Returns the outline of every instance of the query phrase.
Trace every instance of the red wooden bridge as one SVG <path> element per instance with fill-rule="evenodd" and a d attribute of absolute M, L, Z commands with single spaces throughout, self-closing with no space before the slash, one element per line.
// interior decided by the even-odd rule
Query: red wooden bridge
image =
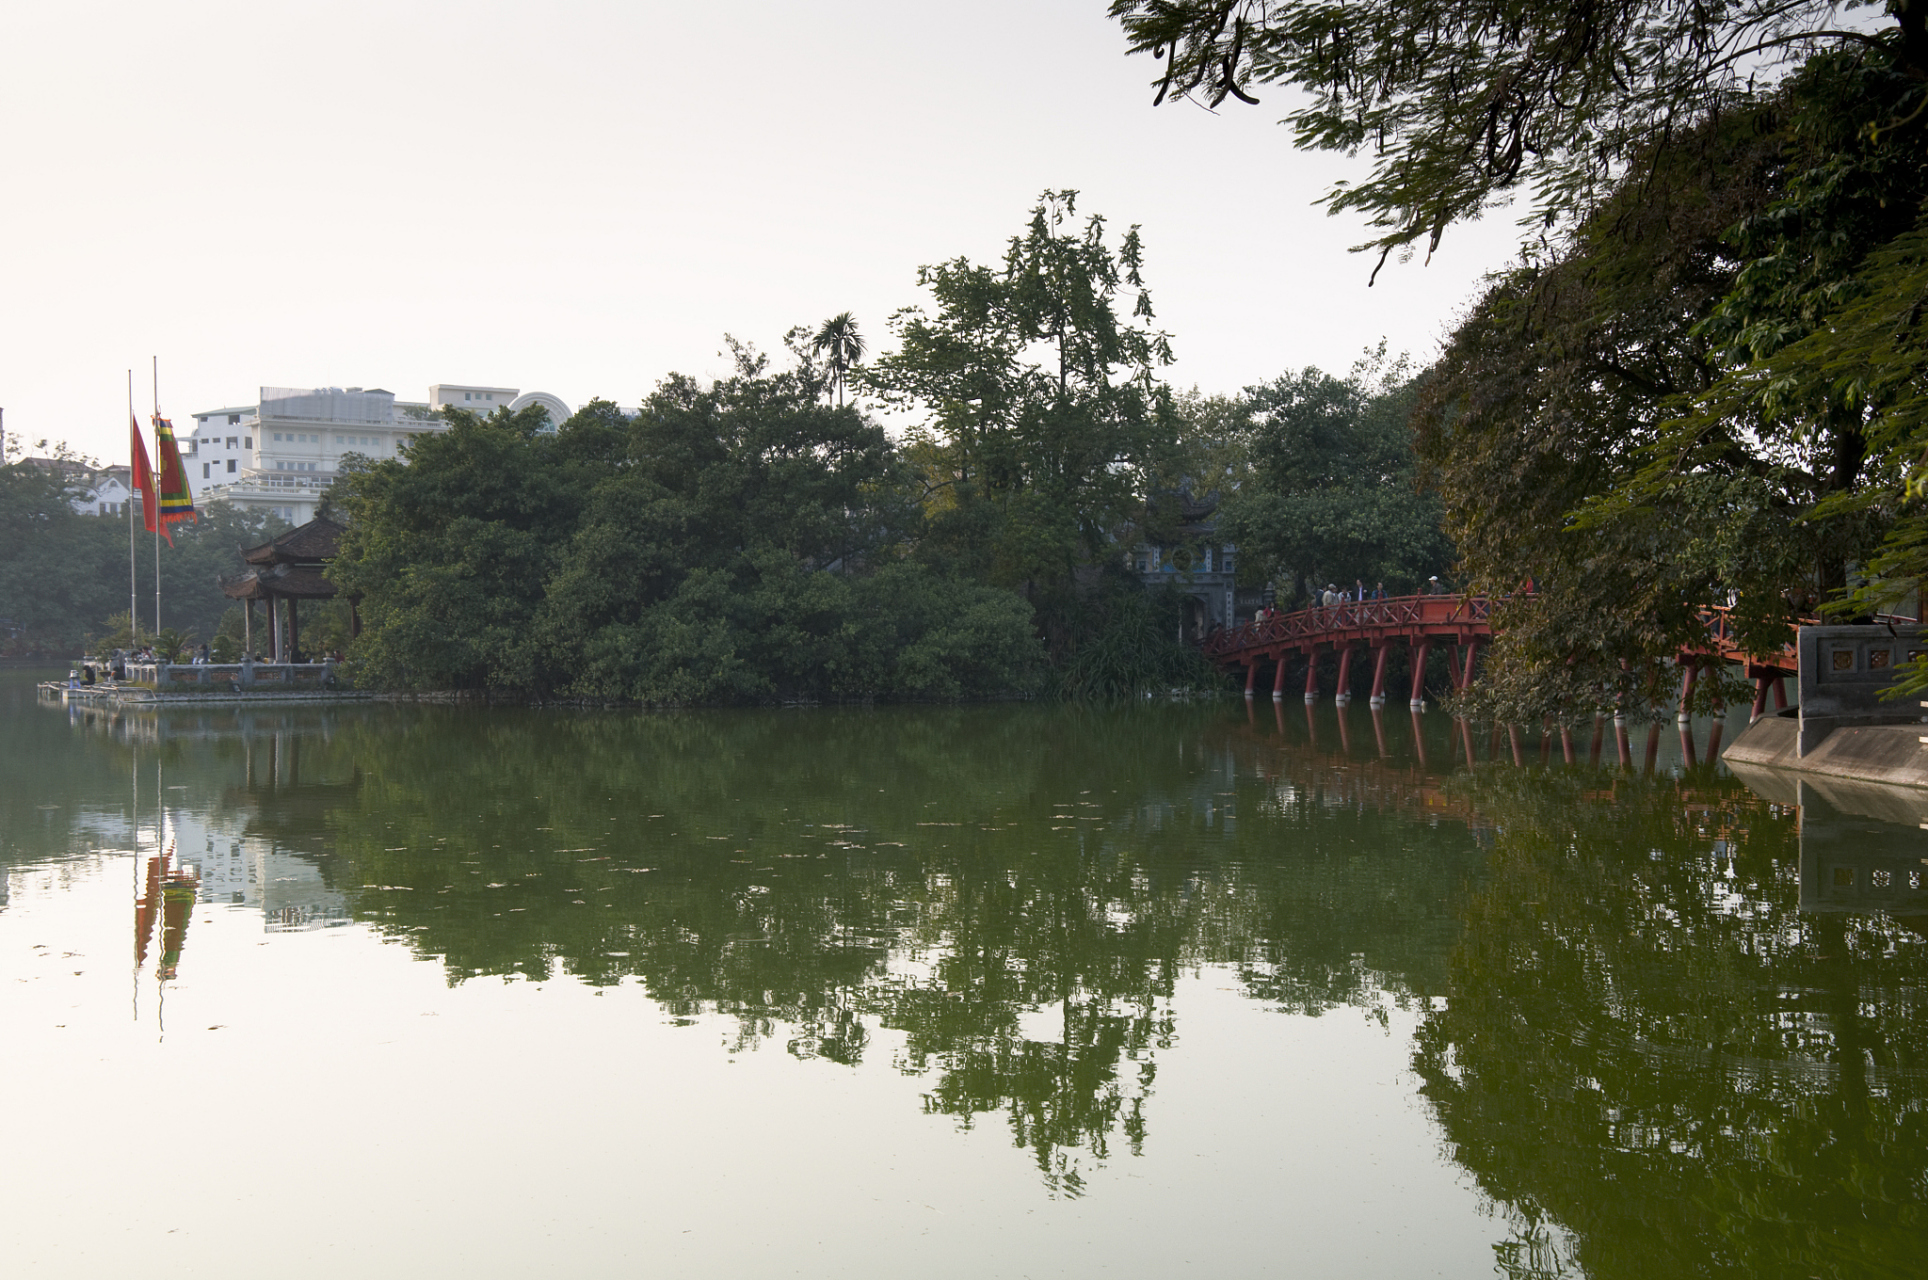
<path fill-rule="evenodd" d="M 1373 661 L 1372 702 L 1385 701 L 1387 660 L 1395 644 L 1408 647 L 1410 674 L 1409 704 L 1423 706 L 1425 667 L 1433 647 L 1452 645 L 1452 687 L 1463 690 L 1472 680 L 1479 646 L 1493 635 L 1488 597 L 1462 595 L 1416 595 L 1308 608 L 1217 632 L 1206 640 L 1202 648 L 1208 658 L 1229 672 L 1244 668 L 1246 695 L 1253 695 L 1262 666 L 1271 668 L 1273 698 L 1283 698 L 1288 658 L 1301 654 L 1306 660 L 1305 698 L 1315 699 L 1320 658 L 1329 652 L 1337 655 L 1337 698 L 1349 698 L 1351 666 L 1356 651 Z M 1720 607 L 1701 611 L 1707 630 L 1707 645 L 1681 654 L 1683 706 L 1701 666 L 1738 661 L 1756 684 L 1755 716 L 1764 710 L 1770 690 L 1778 707 L 1785 706 L 1784 678 L 1798 670 L 1794 646 L 1769 655 L 1746 655 L 1734 639 L 1730 610 Z"/>

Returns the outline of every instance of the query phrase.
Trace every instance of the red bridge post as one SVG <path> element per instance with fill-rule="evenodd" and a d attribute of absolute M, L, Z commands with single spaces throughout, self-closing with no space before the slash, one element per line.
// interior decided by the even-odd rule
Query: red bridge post
<path fill-rule="evenodd" d="M 1370 705 L 1379 706 L 1384 703 L 1385 697 L 1384 689 L 1385 673 L 1390 647 L 1389 643 L 1383 641 L 1374 648 L 1374 668 L 1372 688 L 1369 700 Z"/>
<path fill-rule="evenodd" d="M 1272 694 L 1272 698 L 1276 702 L 1282 701 L 1284 687 L 1286 675 L 1286 665 L 1282 651 L 1276 657 Z"/>
<path fill-rule="evenodd" d="M 1423 636 L 1411 646 L 1412 666 L 1411 694 L 1409 705 L 1411 709 L 1422 709 L 1424 705 L 1424 691 L 1425 665 L 1430 652 L 1430 641 Z"/>
<path fill-rule="evenodd" d="M 1350 674 L 1350 664 L 1353 648 L 1349 642 L 1342 642 L 1343 646 L 1340 650 L 1340 659 L 1337 676 L 1337 686 L 1335 694 L 1335 703 L 1341 705 L 1349 704 L 1350 698 L 1349 688 Z"/>
<path fill-rule="evenodd" d="M 1317 696 L 1316 687 L 1318 651 L 1315 643 L 1306 649 L 1307 669 L 1304 687 L 1304 700 L 1308 703 L 1314 702 Z"/>

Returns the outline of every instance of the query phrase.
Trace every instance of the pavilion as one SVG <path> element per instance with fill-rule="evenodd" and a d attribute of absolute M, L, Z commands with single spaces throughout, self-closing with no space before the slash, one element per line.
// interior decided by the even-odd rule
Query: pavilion
<path fill-rule="evenodd" d="M 265 602 L 270 644 L 270 661 L 293 662 L 299 650 L 299 604 L 304 601 L 324 601 L 336 598 L 338 591 L 326 576 L 326 566 L 337 556 L 344 527 L 325 517 L 319 517 L 240 554 L 250 568 L 238 578 L 222 584 L 223 594 L 244 604 L 244 652 L 254 654 L 254 605 L 257 600 Z M 351 597 L 351 634 L 359 635 L 360 621 Z"/>

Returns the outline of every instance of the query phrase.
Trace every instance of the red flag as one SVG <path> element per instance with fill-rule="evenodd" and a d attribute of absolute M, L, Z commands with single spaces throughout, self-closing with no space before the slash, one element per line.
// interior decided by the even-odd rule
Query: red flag
<path fill-rule="evenodd" d="M 150 533 L 159 530 L 158 519 L 159 503 L 154 476 L 137 419 L 130 415 L 132 487 L 141 495 L 141 506 L 145 527 Z"/>

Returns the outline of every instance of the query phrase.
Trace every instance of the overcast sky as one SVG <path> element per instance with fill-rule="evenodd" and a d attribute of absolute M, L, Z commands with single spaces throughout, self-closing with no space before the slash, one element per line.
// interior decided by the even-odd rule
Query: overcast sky
<path fill-rule="evenodd" d="M 1451 233 L 1431 263 L 1390 264 L 1369 290 L 1370 257 L 1345 252 L 1365 231 L 1312 205 L 1335 177 L 1364 175 L 1364 162 L 1292 151 L 1276 89 L 1257 107 L 1151 106 L 1152 61 L 1129 57 L 1102 0 L 739 0 L 734 5 L 635 0 L 415 0 L 22 6 L 9 11 L 9 68 L 1 80 L 0 400 L 9 434 L 66 440 L 109 461 L 125 461 L 126 369 L 147 412 L 149 357 L 160 357 L 162 410 L 183 426 L 194 411 L 254 402 L 259 386 L 380 386 L 418 400 L 432 382 L 484 383 L 634 404 L 668 371 L 717 375 L 724 332 L 775 349 L 785 328 L 851 309 L 876 348 L 892 310 L 919 301 L 917 266 L 962 255 L 994 261 L 1044 188 L 1080 189 L 1080 209 L 1142 226 L 1157 320 L 1176 340 L 1175 384 L 1225 392 L 1311 363 L 1339 371 L 1379 338 L 1427 360 L 1482 274 L 1507 260 L 1515 232 L 1506 216 Z"/>

